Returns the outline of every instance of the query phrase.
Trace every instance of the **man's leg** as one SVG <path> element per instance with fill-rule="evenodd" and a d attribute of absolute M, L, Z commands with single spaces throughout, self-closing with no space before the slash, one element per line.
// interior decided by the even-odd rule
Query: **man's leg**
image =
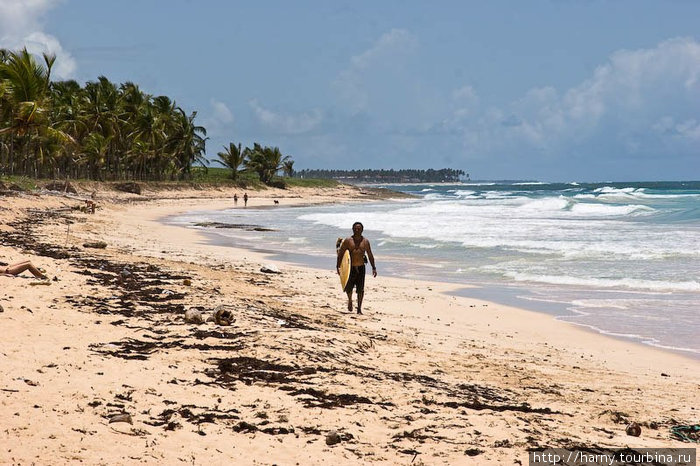
<path fill-rule="evenodd" d="M 364 265 L 358 268 L 357 287 L 358 304 L 357 311 L 358 314 L 362 314 L 362 304 L 364 295 L 365 273 L 365 267 Z"/>
<path fill-rule="evenodd" d="M 348 292 L 347 290 L 348 302 L 348 312 L 352 312 L 352 288 L 350 288 Z"/>

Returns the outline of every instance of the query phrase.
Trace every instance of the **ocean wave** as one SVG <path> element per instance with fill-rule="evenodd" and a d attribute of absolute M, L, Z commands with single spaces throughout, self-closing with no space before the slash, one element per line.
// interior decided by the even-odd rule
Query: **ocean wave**
<path fill-rule="evenodd" d="M 451 197 L 444 194 L 436 193 L 427 193 L 423 198 L 427 200 L 434 200 L 451 199 Z"/>
<path fill-rule="evenodd" d="M 570 304 L 577 307 L 588 308 L 599 308 L 612 309 L 627 310 L 630 306 L 620 303 L 621 300 L 573 300 Z"/>
<path fill-rule="evenodd" d="M 636 333 L 631 333 L 605 330 L 593 324 L 578 322 L 570 316 L 557 316 L 555 319 L 590 329 L 604 335 L 620 338 L 624 338 L 638 341 L 644 344 L 658 348 L 667 350 L 691 353 L 696 354 L 700 354 L 700 349 L 673 345 L 663 344 L 656 338 L 649 336 L 640 335 Z"/>
<path fill-rule="evenodd" d="M 410 242 L 409 246 L 414 247 L 421 249 L 433 249 L 438 247 L 438 244 L 432 243 L 434 244 L 432 244 L 411 243 Z"/>
<path fill-rule="evenodd" d="M 552 197 L 533 200 L 521 205 L 519 210 L 548 212 L 555 211 L 560 211 L 571 206 L 572 202 L 563 196 Z"/>
<path fill-rule="evenodd" d="M 453 191 L 453 194 L 459 197 L 469 197 L 473 196 L 477 193 L 476 192 L 471 190 L 457 190 Z"/>
<path fill-rule="evenodd" d="M 605 186 L 603 187 L 597 188 L 592 192 L 599 193 L 607 193 L 605 194 L 614 193 L 612 194 L 618 193 L 622 193 L 643 192 L 644 188 L 627 187 L 623 188 L 617 188 L 609 186 Z"/>
<path fill-rule="evenodd" d="M 480 194 L 485 199 L 489 200 L 500 199 L 511 199 L 514 193 L 510 191 L 487 191 Z"/>
<path fill-rule="evenodd" d="M 615 279 L 584 277 L 577 277 L 562 275 L 539 275 L 517 272 L 506 272 L 505 276 L 519 282 L 527 282 L 544 283 L 557 285 L 580 286 L 599 288 L 617 288 L 637 290 L 667 291 L 700 292 L 700 283 L 695 281 L 683 281 L 677 282 L 646 280 L 627 278 Z"/>
<path fill-rule="evenodd" d="M 577 202 L 572 205 L 570 210 L 574 214 L 579 216 L 596 217 L 621 217 L 633 215 L 641 215 L 650 214 L 656 210 L 651 207 L 639 204 L 619 205 L 613 205 L 586 203 Z"/>
<path fill-rule="evenodd" d="M 576 199 L 593 199 L 600 202 L 613 203 L 641 202 L 646 203 L 654 203 L 658 201 L 662 201 L 666 203 L 684 199 L 695 199 L 700 198 L 700 194 L 692 193 L 672 193 L 666 194 L 646 192 L 644 188 L 624 188 L 620 189 L 614 188 L 599 188 L 590 193 L 583 193 L 572 196 Z"/>

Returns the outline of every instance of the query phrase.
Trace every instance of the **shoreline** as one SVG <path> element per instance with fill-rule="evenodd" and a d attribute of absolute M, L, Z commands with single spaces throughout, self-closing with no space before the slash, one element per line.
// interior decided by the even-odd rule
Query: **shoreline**
<path fill-rule="evenodd" d="M 522 312 L 525 317 L 535 315 L 549 318 L 555 327 L 561 326 L 555 333 L 572 331 L 581 333 L 578 338 L 585 334 L 599 338 L 603 341 L 609 340 L 622 345 L 620 351 L 627 353 L 633 352 L 633 348 L 643 349 L 653 353 L 658 352 L 660 357 L 646 356 L 646 360 L 652 360 L 663 359 L 663 355 L 679 358 L 693 364 L 698 362 L 697 358 L 684 352 L 643 343 L 621 336 L 610 335 L 596 329 L 570 322 L 557 320 L 557 314 L 541 310 L 519 307 L 507 302 L 465 296 L 460 292 L 471 288 L 462 284 L 446 281 L 427 280 L 422 278 L 405 278 L 389 275 L 382 278 L 390 278 L 394 287 L 402 288 L 410 284 L 415 287 L 415 284 L 422 285 L 427 289 L 434 288 L 441 288 L 440 292 L 446 296 L 461 297 L 471 302 L 476 302 L 484 306 L 492 305 L 501 307 L 517 314 Z M 234 255 L 244 255 L 244 258 L 262 263 L 275 263 L 298 269 L 304 269 L 308 268 L 319 272 L 324 271 L 336 275 L 332 271 L 319 267 L 315 267 L 306 263 L 298 263 L 277 258 L 280 253 L 259 248 L 252 249 L 246 247 L 225 245 L 215 240 L 216 233 L 199 230 L 167 222 L 168 226 L 187 230 L 202 238 L 208 238 L 208 245 L 218 249 L 222 248 L 235 250 Z M 163 223 L 165 219 L 189 212 L 195 212 L 201 210 L 224 210 L 231 207 L 216 209 L 207 206 L 206 208 L 191 210 L 181 210 L 156 219 L 149 220 Z M 342 204 L 342 200 L 317 203 L 306 203 L 294 205 L 288 205 L 285 207 L 307 207 L 313 205 Z M 249 209 L 269 208 L 275 206 L 261 206 L 251 205 Z M 369 277 L 365 286 L 371 291 L 370 283 L 373 278 Z M 371 294 L 366 301 L 371 302 Z M 305 254 L 298 254 L 302 256 L 313 257 Z"/>
<path fill-rule="evenodd" d="M 606 331 L 595 326 L 562 320 L 563 317 L 577 315 L 566 307 L 566 303 L 556 303 L 544 301 L 532 301 L 518 294 L 528 293 L 528 286 L 504 283 L 500 285 L 493 283 L 470 285 L 447 279 L 432 279 L 428 277 L 412 277 L 411 279 L 419 282 L 443 284 L 452 288 L 445 292 L 449 295 L 482 301 L 488 303 L 545 315 L 562 324 L 600 336 L 683 357 L 696 362 L 700 362 L 700 353 L 694 350 L 666 346 L 649 342 L 649 337 L 627 334 L 620 334 Z M 297 267 L 309 267 L 321 271 L 327 271 L 333 268 L 320 265 L 325 256 L 302 253 L 286 253 L 262 247 L 238 246 L 230 246 L 226 244 L 227 237 L 212 231 L 195 229 L 190 225 L 172 223 L 167 220 L 198 210 L 179 212 L 156 219 L 161 223 L 191 230 L 206 238 L 212 246 L 231 247 L 257 254 L 262 254 L 267 260 Z M 327 203 L 303 203 L 284 206 L 295 208 L 332 204 L 333 202 Z M 400 279 L 404 278 L 397 275 L 390 266 L 389 272 L 382 276 Z M 401 260 L 394 257 L 390 259 L 396 268 L 400 267 Z M 249 210 L 274 208 L 276 206 L 252 206 Z M 219 210 L 231 210 L 230 206 Z M 202 210 L 211 211 L 210 207 Z"/>
<path fill-rule="evenodd" d="M 262 274 L 260 266 L 273 261 L 261 253 L 207 244 L 197 230 L 160 224 L 158 220 L 178 210 L 211 209 L 232 202 L 218 193 L 219 200 L 174 198 L 127 204 L 104 201 L 95 215 L 63 210 L 76 202 L 50 196 L 0 203 L 4 234 L 0 251 L 7 262 L 27 257 L 58 279 L 49 286 L 29 286 L 30 278 L 2 278 L 0 321 L 8 332 L 0 359 L 0 370 L 10 375 L 0 392 L 0 414 L 7 422 L 0 458 L 3 462 L 84 461 L 93 464 L 206 462 L 348 464 L 359 462 L 433 464 L 499 464 L 527 461 L 527 449 L 547 447 L 688 447 L 668 435 L 670 426 L 696 421 L 694 402 L 700 382 L 698 363 L 686 357 L 603 336 L 555 321 L 548 315 L 443 293 L 454 288 L 442 283 L 387 277 L 369 278 L 365 316 L 343 313 L 345 297 L 338 289 L 336 273 L 280 263 L 281 274 Z M 233 324 L 187 324 L 182 317 L 186 309 L 201 309 L 208 316 L 216 309 L 231 311 Z M 299 191 L 304 200 L 353 199 L 351 191 Z M 272 191 L 255 195 L 250 205 L 291 201 Z M 633 421 L 643 426 L 640 438 L 625 435 L 625 426 Z M 84 248 L 85 241 L 105 240 L 106 249 Z M 132 424 L 109 422 L 117 414 L 129 414 Z M 325 444 L 331 432 L 336 432 L 340 443 Z"/>

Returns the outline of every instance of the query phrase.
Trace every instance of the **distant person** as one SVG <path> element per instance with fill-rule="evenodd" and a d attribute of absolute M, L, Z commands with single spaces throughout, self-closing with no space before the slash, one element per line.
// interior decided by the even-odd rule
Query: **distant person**
<path fill-rule="evenodd" d="M 238 199 L 238 195 L 236 194 L 235 193 L 233 198 L 234 200 L 234 205 L 237 205 Z"/>
<path fill-rule="evenodd" d="M 248 198 L 248 194 L 246 193 L 245 192 L 243 197 L 244 201 L 244 207 L 247 207 Z"/>
<path fill-rule="evenodd" d="M 353 308 L 352 299 L 352 294 L 353 288 L 356 288 L 358 305 L 357 308 L 357 313 L 362 315 L 362 304 L 364 295 L 365 269 L 366 257 L 368 258 L 372 268 L 372 273 L 373 277 L 377 277 L 377 271 L 369 240 L 362 236 L 363 230 L 363 225 L 359 222 L 355 222 L 352 227 L 353 235 L 343 240 L 338 251 L 336 271 L 340 275 L 340 267 L 342 258 L 346 250 L 350 252 L 351 262 L 351 268 L 349 278 L 344 291 L 345 291 L 348 297 L 348 312 L 352 312 Z"/>
<path fill-rule="evenodd" d="M 29 270 L 36 278 L 45 279 L 49 278 L 44 274 L 36 267 L 29 261 L 17 262 L 19 263 L 12 264 L 0 269 L 0 275 L 11 276 L 16 276 L 27 270 Z"/>

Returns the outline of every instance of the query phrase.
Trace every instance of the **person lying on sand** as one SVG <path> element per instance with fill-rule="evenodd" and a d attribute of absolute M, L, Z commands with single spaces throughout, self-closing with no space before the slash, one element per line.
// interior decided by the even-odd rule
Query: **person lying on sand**
<path fill-rule="evenodd" d="M 29 270 L 36 278 L 45 279 L 49 278 L 43 273 L 29 261 L 24 261 L 9 265 L 4 268 L 0 268 L 0 275 L 9 276 L 16 276 L 27 270 Z"/>

